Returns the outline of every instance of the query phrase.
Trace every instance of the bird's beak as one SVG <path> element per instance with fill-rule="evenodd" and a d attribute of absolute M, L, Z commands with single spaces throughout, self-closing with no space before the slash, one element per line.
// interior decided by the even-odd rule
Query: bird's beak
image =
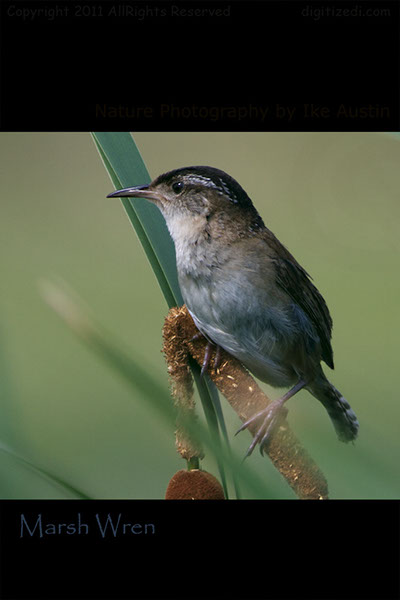
<path fill-rule="evenodd" d="M 144 198 L 150 201 L 156 202 L 161 200 L 161 195 L 155 191 L 151 189 L 150 185 L 144 185 L 138 186 L 130 187 L 118 190 L 107 195 L 107 198 L 122 197 L 131 197 Z"/>

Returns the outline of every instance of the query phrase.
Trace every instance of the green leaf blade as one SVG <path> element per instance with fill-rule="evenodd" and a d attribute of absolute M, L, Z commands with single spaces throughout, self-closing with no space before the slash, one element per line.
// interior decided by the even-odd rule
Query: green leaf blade
<path fill-rule="evenodd" d="M 144 249 L 169 307 L 178 306 L 183 303 L 177 276 L 175 254 L 175 249 L 164 220 L 158 208 L 147 201 L 138 199 L 122 198 L 122 203 Z M 101 132 L 92 134 L 99 153 L 114 185 L 117 189 L 137 185 L 141 185 L 149 183 L 151 179 L 132 137 L 127 133 L 108 133 Z"/>

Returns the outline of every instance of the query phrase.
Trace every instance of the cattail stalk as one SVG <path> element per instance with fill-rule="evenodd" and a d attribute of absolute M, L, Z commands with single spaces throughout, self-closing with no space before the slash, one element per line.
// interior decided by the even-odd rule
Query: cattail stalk
<path fill-rule="evenodd" d="M 188 363 L 189 354 L 202 366 L 207 340 L 202 337 L 195 337 L 198 332 L 186 306 L 170 309 L 166 318 L 163 331 L 164 343 L 163 347 L 173 385 L 173 393 L 177 406 L 187 415 L 188 411 L 194 412 L 192 381 Z M 287 420 L 284 416 L 271 435 L 265 453 L 300 499 L 328 499 L 328 486 L 324 475 L 289 427 Z M 242 364 L 222 349 L 218 370 L 214 368 L 214 355 L 209 362 L 208 374 L 217 387 L 243 422 L 262 410 L 271 402 Z M 201 457 L 198 443 L 186 438 L 184 431 L 180 430 L 178 421 L 177 445 L 184 457 L 196 456 Z M 248 425 L 248 431 L 254 436 L 260 424 L 256 421 Z"/>

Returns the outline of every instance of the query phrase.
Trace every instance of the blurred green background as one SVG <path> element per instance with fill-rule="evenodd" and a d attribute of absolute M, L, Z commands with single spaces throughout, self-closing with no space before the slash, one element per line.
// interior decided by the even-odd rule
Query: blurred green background
<path fill-rule="evenodd" d="M 118 340 L 152 365 L 154 377 L 169 386 L 161 345 L 161 330 L 167 307 L 141 247 L 119 200 L 105 197 L 113 188 L 89 133 L 1 133 L 0 142 L 2 172 L 0 231 L 2 284 L 0 310 L 0 443 L 39 467 L 58 476 L 94 498 L 162 498 L 171 475 L 185 465 L 175 450 L 173 430 L 158 419 L 142 397 L 133 391 L 85 347 L 43 301 L 38 290 L 38 281 L 44 278 L 62 278 L 83 298 L 99 322 Z M 140 133 L 133 136 L 152 177 L 179 166 L 206 164 L 221 168 L 235 177 L 250 195 L 266 223 L 309 272 L 328 302 L 334 321 L 333 342 L 336 370 L 325 372 L 346 397 L 360 420 L 360 436 L 354 446 L 339 443 L 325 410 L 305 391 L 290 402 L 289 419 L 292 427 L 326 475 L 332 498 L 397 498 L 400 494 L 400 479 L 398 475 L 400 405 L 398 397 L 399 232 L 400 144 L 396 134 L 286 133 Z M 4 451 L 0 452 L 0 498 L 49 498 L 66 497 L 64 492 Z M 273 498 L 294 498 L 292 491 L 270 463 L 255 451 L 250 464 L 269 484 Z M 247 432 L 232 437 L 240 422 L 222 397 L 222 403 L 233 450 L 242 456 L 251 440 Z M 213 459 L 205 458 L 204 467 L 218 475 Z M 280 392 L 264 386 L 274 399 Z"/>

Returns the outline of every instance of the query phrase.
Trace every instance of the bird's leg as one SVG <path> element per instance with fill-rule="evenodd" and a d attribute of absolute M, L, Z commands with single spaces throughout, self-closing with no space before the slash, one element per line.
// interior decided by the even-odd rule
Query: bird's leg
<path fill-rule="evenodd" d="M 264 416 L 264 420 L 254 436 L 251 444 L 246 453 L 245 458 L 251 455 L 257 443 L 260 442 L 260 451 L 263 455 L 263 448 L 269 438 L 270 433 L 276 425 L 280 417 L 284 417 L 288 410 L 284 407 L 284 403 L 296 394 L 300 390 L 307 385 L 307 381 L 301 380 L 280 398 L 272 402 L 263 410 L 255 414 L 240 427 L 236 433 L 237 434 L 246 428 L 258 418 Z"/>
<path fill-rule="evenodd" d="M 212 350 L 214 345 L 213 343 L 208 341 L 206 347 L 202 366 L 201 371 L 201 377 L 203 377 L 207 370 L 210 361 Z"/>
<path fill-rule="evenodd" d="M 203 337 L 205 337 L 207 341 L 203 362 L 201 370 L 201 377 L 205 374 L 209 365 L 210 360 L 213 348 L 215 347 L 216 351 L 214 361 L 214 366 L 215 371 L 219 367 L 221 360 L 221 347 L 217 345 L 212 342 L 205 336 L 199 331 L 192 337 L 190 341 L 195 341 Z"/>
<path fill-rule="evenodd" d="M 216 351 L 214 361 L 214 370 L 217 370 L 219 367 L 221 363 L 221 348 L 218 344 L 216 347 Z"/>

